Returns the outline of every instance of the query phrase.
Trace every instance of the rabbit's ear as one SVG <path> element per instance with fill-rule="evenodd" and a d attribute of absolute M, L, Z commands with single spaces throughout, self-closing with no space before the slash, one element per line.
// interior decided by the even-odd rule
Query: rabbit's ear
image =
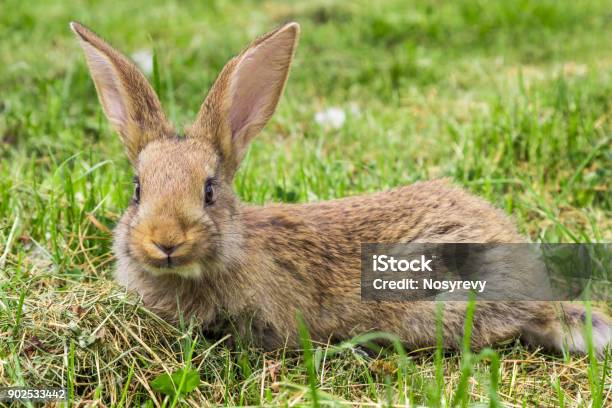
<path fill-rule="evenodd" d="M 115 129 L 119 133 L 124 144 L 130 161 L 135 164 L 140 151 L 152 140 L 173 135 L 174 131 L 164 115 L 158 98 L 142 73 L 124 56 L 87 28 L 76 22 L 71 22 L 70 27 L 77 37 L 86 57 L 87 63 L 105 114 Z"/>
<path fill-rule="evenodd" d="M 230 61 L 224 68 L 211 89 L 201 108 L 194 125 L 190 130 L 192 137 L 212 138 L 214 143 L 220 148 L 228 175 L 232 177 L 245 153 L 249 143 L 266 124 L 274 112 L 285 85 L 299 34 L 299 24 L 289 23 L 257 39 L 239 55 Z"/>

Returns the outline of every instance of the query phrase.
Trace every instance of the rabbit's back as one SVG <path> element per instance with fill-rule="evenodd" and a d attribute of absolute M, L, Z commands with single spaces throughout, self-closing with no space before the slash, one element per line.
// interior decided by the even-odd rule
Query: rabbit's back
<path fill-rule="evenodd" d="M 246 232 L 258 233 L 261 228 L 267 229 L 279 239 L 285 232 L 287 241 L 294 241 L 296 232 L 303 234 L 313 233 L 318 239 L 329 240 L 329 243 L 352 245 L 364 242 L 394 243 L 399 242 L 499 243 L 524 242 L 511 220 L 500 210 L 483 200 L 449 184 L 446 180 L 437 180 L 416 183 L 386 191 L 309 204 L 295 205 L 272 205 L 264 207 L 246 207 L 245 220 L 251 225 L 247 225 Z"/>

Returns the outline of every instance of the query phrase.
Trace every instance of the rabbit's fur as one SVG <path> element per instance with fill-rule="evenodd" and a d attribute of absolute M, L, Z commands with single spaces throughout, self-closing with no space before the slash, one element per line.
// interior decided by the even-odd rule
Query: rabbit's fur
<path fill-rule="evenodd" d="M 493 206 L 443 181 L 422 182 L 384 192 L 311 204 L 252 206 L 240 202 L 232 190 L 233 178 L 248 145 L 273 114 L 285 84 L 299 33 L 299 25 L 291 22 L 261 37 L 226 65 L 206 98 L 193 125 L 179 138 L 163 113 L 159 100 L 143 75 L 126 58 L 85 27 L 75 22 L 70 25 L 82 46 L 105 113 L 121 137 L 138 178 L 138 192 L 115 229 L 116 277 L 121 284 L 138 292 L 148 307 L 174 321 L 180 312 L 197 319 L 207 330 L 227 330 L 230 325 L 265 348 L 298 345 L 296 315 L 300 311 L 314 340 L 341 340 L 366 331 L 381 330 L 397 334 L 410 349 L 436 345 L 436 302 L 362 302 L 360 295 L 360 242 L 509 243 L 525 242 L 511 221 Z M 476 348 L 517 337 L 554 350 L 587 351 L 583 331 L 585 315 L 581 306 L 548 302 L 479 302 L 475 310 L 472 345 Z M 463 333 L 466 302 L 447 302 L 444 306 L 444 344 L 451 349 L 458 346 Z M 604 314 L 593 312 L 593 341 L 599 354 L 610 343 L 610 323 Z"/>

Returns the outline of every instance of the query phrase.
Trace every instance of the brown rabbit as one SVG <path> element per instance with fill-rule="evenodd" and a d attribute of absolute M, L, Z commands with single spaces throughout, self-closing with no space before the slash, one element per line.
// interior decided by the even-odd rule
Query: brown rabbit
<path fill-rule="evenodd" d="M 70 23 L 84 51 L 105 114 L 120 135 L 136 173 L 134 197 L 115 230 L 116 277 L 121 284 L 139 293 L 148 307 L 173 321 L 181 313 L 195 318 L 208 330 L 228 330 L 228 321 L 265 348 L 298 345 L 296 313 L 301 312 L 314 341 L 342 340 L 366 331 L 379 330 L 394 333 L 411 349 L 436 345 L 436 302 L 362 302 L 360 295 L 360 242 L 393 242 L 506 243 L 525 242 L 511 221 L 488 203 L 442 181 L 423 182 L 385 192 L 311 204 L 252 206 L 240 202 L 232 189 L 232 181 L 249 144 L 270 119 L 282 94 L 300 31 L 298 23 L 289 23 L 259 38 L 226 65 L 207 96 L 193 125 L 180 138 L 164 114 L 157 96 L 134 64 L 87 28 L 77 23 Z M 517 337 L 554 350 L 587 351 L 583 331 L 585 313 L 581 307 L 551 302 L 478 302 L 474 313 L 473 344 L 476 348 Z M 444 343 L 449 348 L 457 347 L 463 331 L 466 302 L 446 302 L 443 321 Z M 595 350 L 601 354 L 610 341 L 611 331 L 606 315 L 593 313 L 593 338 Z"/>

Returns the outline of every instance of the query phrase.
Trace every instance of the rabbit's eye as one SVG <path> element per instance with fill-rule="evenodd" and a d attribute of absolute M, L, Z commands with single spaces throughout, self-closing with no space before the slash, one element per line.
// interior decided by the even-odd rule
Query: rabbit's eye
<path fill-rule="evenodd" d="M 205 205 L 208 206 L 214 204 L 214 180 L 210 179 L 206 181 L 204 192 L 204 197 Z"/>
<path fill-rule="evenodd" d="M 141 191 L 140 184 L 139 180 L 136 178 L 134 180 L 135 187 L 133 200 L 137 205 L 140 201 L 140 195 Z"/>

